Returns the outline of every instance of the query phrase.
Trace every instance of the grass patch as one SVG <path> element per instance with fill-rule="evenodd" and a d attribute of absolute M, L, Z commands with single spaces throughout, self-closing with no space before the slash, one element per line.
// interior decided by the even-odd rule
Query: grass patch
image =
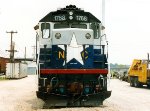
<path fill-rule="evenodd" d="M 0 81 L 3 80 L 8 80 L 5 76 L 4 74 L 4 76 L 0 76 Z"/>

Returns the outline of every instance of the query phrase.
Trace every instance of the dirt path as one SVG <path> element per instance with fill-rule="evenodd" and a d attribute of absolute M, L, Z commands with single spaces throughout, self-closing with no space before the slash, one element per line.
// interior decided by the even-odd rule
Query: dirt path
<path fill-rule="evenodd" d="M 128 83 L 117 80 L 111 80 L 110 90 L 111 88 L 112 90 L 112 96 L 108 99 L 104 101 L 104 105 L 100 107 L 96 107 L 88 108 L 89 107 L 83 108 L 85 107 L 77 108 L 71 108 L 51 109 L 42 109 L 44 102 L 36 97 L 35 92 L 37 87 L 36 86 L 36 77 L 31 75 L 26 78 L 15 80 L 6 80 L 0 81 L 0 111 L 59 111 L 106 111 L 150 111 L 150 90 L 142 88 L 142 89 L 130 87 Z"/>

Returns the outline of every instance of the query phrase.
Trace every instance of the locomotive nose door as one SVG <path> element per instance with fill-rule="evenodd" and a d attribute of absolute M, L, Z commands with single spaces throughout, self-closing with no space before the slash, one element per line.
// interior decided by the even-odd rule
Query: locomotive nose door
<path fill-rule="evenodd" d="M 94 41 L 93 36 L 93 30 L 89 29 L 81 29 L 75 28 L 73 29 L 67 28 L 65 29 L 53 29 L 52 40 L 52 45 L 67 45 L 67 51 L 66 49 L 67 57 L 67 63 L 72 60 L 76 61 L 77 62 L 78 62 L 83 65 L 83 60 L 80 53 L 83 52 L 83 46 L 88 45 L 93 45 Z M 74 64 L 73 62 L 72 64 Z"/>

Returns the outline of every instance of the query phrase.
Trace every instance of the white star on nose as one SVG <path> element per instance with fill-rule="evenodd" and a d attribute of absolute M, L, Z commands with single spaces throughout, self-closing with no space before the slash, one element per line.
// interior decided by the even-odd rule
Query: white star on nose
<path fill-rule="evenodd" d="M 80 62 L 82 65 L 83 63 L 80 52 L 84 50 L 83 49 L 82 45 L 78 45 L 77 42 L 76 38 L 74 33 L 73 32 L 71 43 L 70 41 L 70 45 L 68 45 L 67 52 L 67 61 L 68 63 L 71 59 L 75 58 L 78 62 Z"/>

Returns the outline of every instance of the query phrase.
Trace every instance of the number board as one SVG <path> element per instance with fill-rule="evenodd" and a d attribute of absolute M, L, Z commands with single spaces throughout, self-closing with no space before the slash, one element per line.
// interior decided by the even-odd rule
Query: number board
<path fill-rule="evenodd" d="M 66 21 L 67 19 L 66 15 L 54 15 L 53 17 L 53 21 Z"/>
<path fill-rule="evenodd" d="M 59 14 L 57 15 L 53 15 L 52 17 L 52 21 L 56 22 L 54 21 L 58 22 L 70 20 L 69 21 L 71 20 L 67 17 L 70 17 L 65 14 Z M 85 22 L 88 22 L 88 17 L 84 15 L 74 15 L 72 20 L 70 21 L 74 20 L 73 21 Z"/>
<path fill-rule="evenodd" d="M 76 15 L 75 18 L 77 21 L 88 22 L 88 17 L 83 15 Z"/>

